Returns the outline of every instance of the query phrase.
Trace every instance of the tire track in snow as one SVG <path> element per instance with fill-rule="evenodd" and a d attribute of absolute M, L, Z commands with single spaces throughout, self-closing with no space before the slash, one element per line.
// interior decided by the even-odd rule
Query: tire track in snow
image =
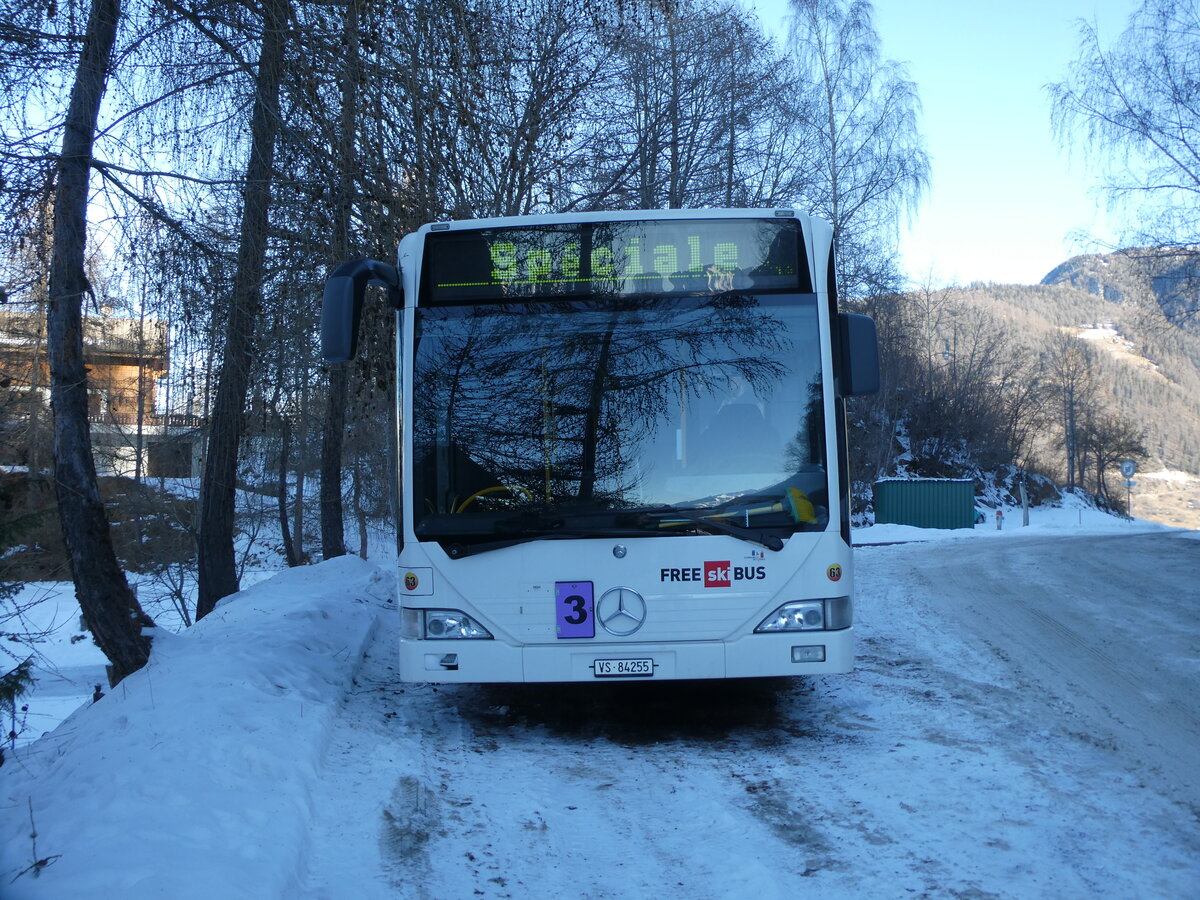
<path fill-rule="evenodd" d="M 306 895 L 329 900 L 415 897 L 654 896 L 662 898 L 838 896 L 1170 896 L 1200 877 L 1196 836 L 1179 825 L 1197 820 L 1162 797 L 1170 780 L 1141 766 L 1122 742 L 1085 742 L 1093 714 L 1072 687 L 1081 677 L 1097 680 L 1086 690 L 1105 699 L 1105 684 L 1129 687 L 1107 664 L 1126 665 L 1111 646 L 1080 629 L 1097 604 L 1081 597 L 1082 613 L 1052 599 L 1096 589 L 1106 578 L 1072 580 L 1074 545 L 1007 550 L 993 546 L 879 548 L 860 556 L 859 670 L 851 675 L 753 685 L 607 684 L 560 686 L 402 686 L 394 683 L 395 623 L 382 631 L 347 702 L 315 803 Z M 1182 658 L 1190 645 L 1161 610 L 1163 643 Z M 1030 593 L 1030 605 L 1059 621 L 1071 634 L 1024 613 L 1013 592 Z M 1063 577 L 1044 574 L 1056 559 Z M 1043 656 L 1076 660 L 1049 666 Z"/>
<path fill-rule="evenodd" d="M 685 713 L 686 734 L 672 737 L 668 705 L 697 702 L 694 685 L 580 685 L 455 689 L 456 711 L 472 729 L 471 747 L 434 748 L 437 787 L 464 797 L 463 820 L 438 843 L 442 859 L 467 861 L 468 872 L 441 872 L 433 895 L 506 897 L 551 896 L 623 897 L 649 895 L 664 897 L 730 896 L 750 889 L 767 897 L 780 896 L 776 841 L 769 826 L 753 813 L 723 754 L 696 752 L 722 728 L 720 712 L 701 725 Z M 502 874 L 496 872 L 496 859 L 508 861 Z M 661 702 L 645 705 L 647 693 Z"/>

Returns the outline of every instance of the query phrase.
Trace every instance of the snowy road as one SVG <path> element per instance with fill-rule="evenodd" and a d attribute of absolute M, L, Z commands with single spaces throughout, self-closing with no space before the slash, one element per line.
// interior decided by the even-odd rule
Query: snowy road
<path fill-rule="evenodd" d="M 1011 542 L 990 546 L 984 559 L 973 561 L 939 555 L 913 573 L 912 584 L 926 588 L 915 595 L 928 604 L 928 614 L 955 624 L 956 634 L 1003 661 L 1017 687 L 1047 706 L 1038 715 L 1043 722 L 1071 729 L 1075 736 L 1115 752 L 1129 768 L 1200 815 L 1200 542 L 1161 534 L 1132 537 L 1104 536 L 1070 540 Z"/>
<path fill-rule="evenodd" d="M 853 675 L 764 683 L 471 687 L 397 686 L 394 680 L 392 615 L 370 652 L 325 758 L 303 878 L 306 896 L 336 900 L 381 897 L 861 897 L 1180 897 L 1200 894 L 1200 542 L 1178 533 L 1108 537 L 953 541 L 861 549 L 857 556 L 859 668 Z"/>

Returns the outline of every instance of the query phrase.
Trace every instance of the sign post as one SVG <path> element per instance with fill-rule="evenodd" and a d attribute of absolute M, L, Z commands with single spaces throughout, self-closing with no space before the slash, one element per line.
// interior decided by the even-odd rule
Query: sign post
<path fill-rule="evenodd" d="M 1131 500 L 1131 488 L 1137 485 L 1133 478 L 1136 473 L 1136 466 L 1135 461 L 1127 459 L 1121 463 L 1121 470 L 1125 480 L 1125 484 L 1127 491 L 1127 513 L 1132 519 Z"/>

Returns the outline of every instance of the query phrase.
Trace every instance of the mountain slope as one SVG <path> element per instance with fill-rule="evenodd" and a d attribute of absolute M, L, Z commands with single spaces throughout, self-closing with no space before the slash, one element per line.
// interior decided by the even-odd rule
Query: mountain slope
<path fill-rule="evenodd" d="M 1181 311 L 1193 307 L 1198 282 L 1180 259 L 1129 251 L 1076 257 L 1053 269 L 1039 285 L 978 284 L 952 292 L 952 301 L 983 308 L 1008 325 L 1026 346 L 1041 353 L 1062 329 L 1090 342 L 1097 352 L 1098 377 L 1116 412 L 1145 430 L 1147 450 L 1161 468 L 1200 474 L 1200 315 L 1180 316 Z"/>
<path fill-rule="evenodd" d="M 1037 285 L 976 284 L 946 292 L 950 307 L 979 308 L 1006 326 L 1017 341 L 1034 353 L 1043 354 L 1064 331 L 1088 342 L 1095 353 L 1095 375 L 1109 409 L 1144 433 L 1149 460 L 1142 462 L 1131 500 L 1133 514 L 1171 525 L 1200 528 L 1200 313 L 1193 312 L 1200 304 L 1200 264 L 1177 252 L 1130 251 L 1074 257 L 1054 269 Z M 1057 437 L 1047 433 L 1041 439 L 1043 455 L 1052 461 L 1061 451 Z M 949 350 L 954 337 L 938 329 Z"/>

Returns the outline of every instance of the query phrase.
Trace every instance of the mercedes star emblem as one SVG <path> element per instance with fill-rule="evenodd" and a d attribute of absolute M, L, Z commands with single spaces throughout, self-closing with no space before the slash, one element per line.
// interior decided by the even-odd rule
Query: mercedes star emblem
<path fill-rule="evenodd" d="M 603 593 L 596 604 L 596 615 L 604 629 L 615 636 L 626 636 L 632 634 L 642 627 L 647 617 L 646 603 L 640 594 L 628 587 L 617 587 Z"/>

